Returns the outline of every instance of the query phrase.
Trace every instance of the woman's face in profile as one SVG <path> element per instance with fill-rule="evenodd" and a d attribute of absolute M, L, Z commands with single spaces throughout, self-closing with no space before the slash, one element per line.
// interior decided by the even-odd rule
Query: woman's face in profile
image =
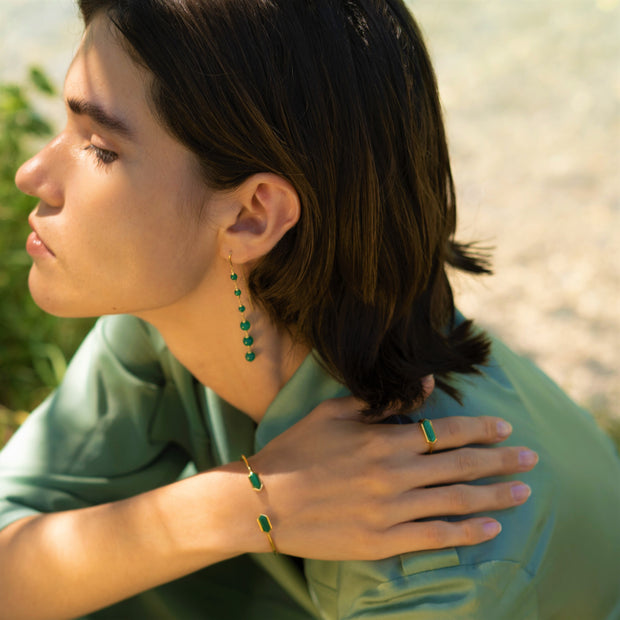
<path fill-rule="evenodd" d="M 35 302 L 49 313 L 65 316 L 89 316 L 112 313 L 137 313 L 169 306 L 190 293 L 207 275 L 216 251 L 216 231 L 210 218 L 199 218 L 200 209 L 206 205 L 208 193 L 193 155 L 166 132 L 154 117 L 147 101 L 148 75 L 129 58 L 106 19 L 98 16 L 89 27 L 67 75 L 64 91 L 68 119 L 64 131 L 17 171 L 16 182 L 21 190 L 41 200 L 29 219 L 34 231 L 26 245 L 34 261 L 28 281 Z"/>

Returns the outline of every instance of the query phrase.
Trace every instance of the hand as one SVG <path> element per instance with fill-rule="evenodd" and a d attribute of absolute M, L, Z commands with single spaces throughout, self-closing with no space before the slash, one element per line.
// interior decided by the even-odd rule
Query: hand
<path fill-rule="evenodd" d="M 439 442 L 431 455 L 418 424 L 402 425 L 369 424 L 357 413 L 364 405 L 350 397 L 324 402 L 301 421 L 276 438 L 249 460 L 264 482 L 265 490 L 257 495 L 258 509 L 270 516 L 273 526 L 273 538 L 280 552 L 303 557 L 328 560 L 379 559 L 405 552 L 475 544 L 494 538 L 501 528 L 495 519 L 481 517 L 452 522 L 440 520 L 416 522 L 423 518 L 468 514 L 508 508 L 523 503 L 530 494 L 527 486 L 514 481 L 483 485 L 468 485 L 462 483 L 486 477 L 530 471 L 538 460 L 535 453 L 521 447 L 471 448 L 468 444 L 491 444 L 507 439 L 512 428 L 496 417 L 454 417 L 433 421 Z M 265 539 L 263 552 L 269 550 Z"/>

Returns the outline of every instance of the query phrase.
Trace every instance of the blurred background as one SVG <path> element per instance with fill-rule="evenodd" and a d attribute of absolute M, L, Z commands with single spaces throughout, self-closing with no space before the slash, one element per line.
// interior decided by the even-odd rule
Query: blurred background
<path fill-rule="evenodd" d="M 620 0 L 409 0 L 409 4 L 424 32 L 434 61 L 443 100 L 459 202 L 459 238 L 463 241 L 478 240 L 494 248 L 494 276 L 479 279 L 457 276 L 453 280 L 460 309 L 536 363 L 619 438 L 620 434 Z M 61 378 L 66 363 L 90 322 L 60 320 L 44 315 L 29 299 L 26 282 L 30 261 L 23 248 L 29 229 L 25 219 L 34 202 L 17 194 L 11 180 L 18 165 L 63 122 L 64 114 L 58 91 L 82 30 L 72 0 L 2 0 L 0 7 L 0 331 L 0 443 Z"/>

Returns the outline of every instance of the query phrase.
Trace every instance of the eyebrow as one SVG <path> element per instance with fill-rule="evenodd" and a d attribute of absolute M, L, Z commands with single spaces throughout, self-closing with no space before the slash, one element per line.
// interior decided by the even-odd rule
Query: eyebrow
<path fill-rule="evenodd" d="M 134 133 L 130 128 L 125 121 L 108 113 L 99 105 L 82 99 L 74 98 L 67 98 L 67 105 L 71 111 L 77 115 L 85 115 L 90 117 L 96 123 L 102 127 L 125 138 L 132 138 Z"/>

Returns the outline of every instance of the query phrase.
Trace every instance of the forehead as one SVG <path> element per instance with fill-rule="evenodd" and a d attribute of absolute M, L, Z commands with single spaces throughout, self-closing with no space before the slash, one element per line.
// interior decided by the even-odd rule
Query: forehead
<path fill-rule="evenodd" d="M 191 177 L 191 181 L 203 186 L 202 171 L 196 156 L 166 129 L 154 115 L 148 95 L 150 91 L 152 76 L 146 69 L 134 61 L 121 42 L 121 35 L 105 16 L 96 16 L 86 29 L 81 43 L 67 74 L 64 89 L 64 96 L 72 119 L 89 119 L 94 122 L 94 128 L 124 140 L 131 148 L 125 149 L 124 155 L 131 154 L 130 160 L 143 162 L 152 170 L 168 171 L 174 169 L 179 178 Z M 129 131 L 118 130 L 118 121 Z"/>
<path fill-rule="evenodd" d="M 150 76 L 146 70 L 135 63 L 122 45 L 119 34 L 109 20 L 103 16 L 96 16 L 86 29 L 78 50 L 69 68 L 65 81 L 64 94 L 67 101 L 78 101 L 86 104 L 83 109 L 99 109 L 111 117 L 121 120 L 132 129 L 131 133 L 137 136 L 150 131 L 163 131 L 152 114 L 146 93 L 150 83 Z"/>

